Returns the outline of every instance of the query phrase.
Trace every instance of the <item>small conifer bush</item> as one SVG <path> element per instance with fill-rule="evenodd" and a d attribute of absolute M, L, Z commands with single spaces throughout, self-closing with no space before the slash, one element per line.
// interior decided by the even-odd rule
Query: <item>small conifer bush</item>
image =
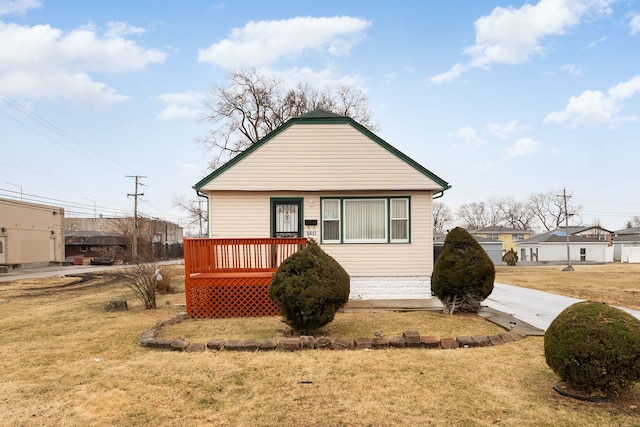
<path fill-rule="evenodd" d="M 433 293 L 444 305 L 444 313 L 451 314 L 457 311 L 476 312 L 480 307 L 481 302 L 489 296 L 493 290 L 495 275 L 495 267 L 486 252 L 475 239 L 464 228 L 456 227 L 448 233 L 445 239 L 442 252 L 435 264 L 431 279 L 431 289 Z"/>
<path fill-rule="evenodd" d="M 567 385 L 578 392 L 611 394 L 627 387 L 640 380 L 640 320 L 621 310 L 603 303 L 588 301 L 574 304 L 567 308 L 556 317 L 547 330 L 544 337 L 545 358 L 548 365 Z"/>
<path fill-rule="evenodd" d="M 295 331 L 302 334 L 309 334 L 332 322 L 336 313 L 348 301 L 350 290 L 350 279 L 348 274 L 338 262 L 319 247 L 313 240 L 309 240 L 305 248 L 286 259 L 274 275 L 269 291 L 270 298 L 279 308 L 286 323 Z"/>
<path fill-rule="evenodd" d="M 518 260 L 518 256 L 516 252 L 515 252 L 513 248 L 512 248 L 504 254 L 502 258 L 502 261 L 507 263 L 507 265 L 511 266 L 515 266 Z"/>

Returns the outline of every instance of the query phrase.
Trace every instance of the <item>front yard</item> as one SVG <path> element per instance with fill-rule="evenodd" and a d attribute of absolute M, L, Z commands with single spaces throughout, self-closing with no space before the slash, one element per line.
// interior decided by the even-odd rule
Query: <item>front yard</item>
<path fill-rule="evenodd" d="M 138 346 L 141 331 L 184 310 L 184 292 L 158 297 L 158 310 L 143 310 L 117 278 L 99 274 L 93 282 L 75 283 L 76 279 L 68 278 L 0 283 L 0 360 L 0 416 L 4 425 L 54 425 L 165 426 L 209 424 L 223 426 L 312 426 L 499 425 L 510 426 L 603 425 L 640 426 L 640 385 L 613 403 L 603 404 L 585 403 L 562 397 L 551 389 L 558 380 L 544 362 L 542 337 L 531 337 L 502 346 L 451 350 L 395 349 L 364 351 L 235 352 L 164 352 Z M 377 331 L 390 335 L 409 329 L 440 336 L 470 333 L 491 333 L 497 327 L 477 318 L 449 317 L 431 313 L 340 314 L 328 328 L 330 334 L 370 333 Z M 557 276 L 551 267 L 536 271 L 538 283 L 532 283 L 522 276 L 532 276 L 525 268 L 498 269 L 498 282 L 545 287 L 551 282 L 585 294 L 596 289 L 611 299 L 622 292 L 628 302 L 634 296 L 632 283 L 640 269 L 602 274 L 596 265 L 584 273 L 578 267 L 572 280 Z M 190 339 L 253 337 L 257 333 L 269 335 L 287 327 L 275 317 L 249 320 L 193 320 L 166 329 L 166 333 L 183 335 Z M 129 312 L 105 313 L 102 306 L 111 297 L 125 297 L 129 302 Z M 353 316 L 362 316 L 354 327 Z M 621 280 L 604 280 L 613 275 Z"/>

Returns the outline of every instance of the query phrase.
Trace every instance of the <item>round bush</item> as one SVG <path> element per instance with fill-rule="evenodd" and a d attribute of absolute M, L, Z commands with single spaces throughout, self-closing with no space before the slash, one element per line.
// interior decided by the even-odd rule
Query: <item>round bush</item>
<path fill-rule="evenodd" d="M 448 233 L 445 239 L 442 252 L 435 264 L 431 279 L 431 289 L 433 293 L 445 305 L 445 312 L 451 314 L 456 311 L 465 311 L 476 312 L 480 307 L 480 303 L 490 295 L 493 289 L 495 276 L 495 266 L 487 254 L 474 237 L 461 227 L 456 227 Z"/>
<path fill-rule="evenodd" d="M 551 369 L 572 389 L 589 394 L 600 392 L 608 394 L 625 388 L 640 379 L 640 321 L 626 312 L 602 303 L 588 301 L 575 304 L 567 308 L 556 317 L 547 330 L 544 337 L 545 360 Z"/>
<path fill-rule="evenodd" d="M 333 320 L 336 312 L 348 301 L 350 290 L 350 277 L 338 262 L 322 250 L 314 241 L 310 240 L 304 249 L 292 255 L 284 261 L 274 275 L 269 291 L 270 298 L 279 308 L 285 322 L 297 332 L 307 334 L 321 328 Z"/>

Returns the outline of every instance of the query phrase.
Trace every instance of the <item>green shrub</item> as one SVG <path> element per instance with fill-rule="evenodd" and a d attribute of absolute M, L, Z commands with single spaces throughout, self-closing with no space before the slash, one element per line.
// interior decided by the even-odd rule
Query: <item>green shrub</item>
<path fill-rule="evenodd" d="M 475 239 L 464 229 L 457 227 L 448 233 L 445 239 L 442 252 L 435 264 L 431 279 L 431 288 L 433 293 L 445 306 L 445 313 L 452 314 L 457 311 L 476 312 L 480 307 L 480 303 L 492 293 L 495 276 L 495 267 L 486 252 Z"/>
<path fill-rule="evenodd" d="M 286 323 L 298 333 L 308 334 L 332 322 L 336 312 L 348 301 L 350 289 L 350 280 L 349 276 L 339 263 L 320 248 L 314 241 L 310 240 L 305 248 L 294 254 L 284 261 L 274 275 L 269 291 L 270 298 L 279 308 Z"/>
<path fill-rule="evenodd" d="M 512 247 L 511 249 L 504 254 L 502 258 L 502 261 L 507 263 L 507 265 L 511 266 L 515 266 L 518 260 L 518 258 L 517 254 Z"/>
<path fill-rule="evenodd" d="M 545 333 L 544 340 L 545 359 L 548 365 L 567 385 L 575 390 L 590 394 L 594 392 L 603 392 L 608 394 L 625 388 L 640 379 L 640 321 L 626 312 L 602 303 L 588 301 L 575 304 L 567 308 L 555 318 Z"/>

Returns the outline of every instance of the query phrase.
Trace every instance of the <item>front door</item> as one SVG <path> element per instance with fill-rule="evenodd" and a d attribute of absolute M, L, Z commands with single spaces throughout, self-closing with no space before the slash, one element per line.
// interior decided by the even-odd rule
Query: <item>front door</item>
<path fill-rule="evenodd" d="M 302 237 L 302 228 L 301 224 L 302 220 L 302 199 L 283 199 L 279 200 L 272 200 L 272 228 L 271 233 L 272 237 L 293 238 L 298 237 Z"/>

